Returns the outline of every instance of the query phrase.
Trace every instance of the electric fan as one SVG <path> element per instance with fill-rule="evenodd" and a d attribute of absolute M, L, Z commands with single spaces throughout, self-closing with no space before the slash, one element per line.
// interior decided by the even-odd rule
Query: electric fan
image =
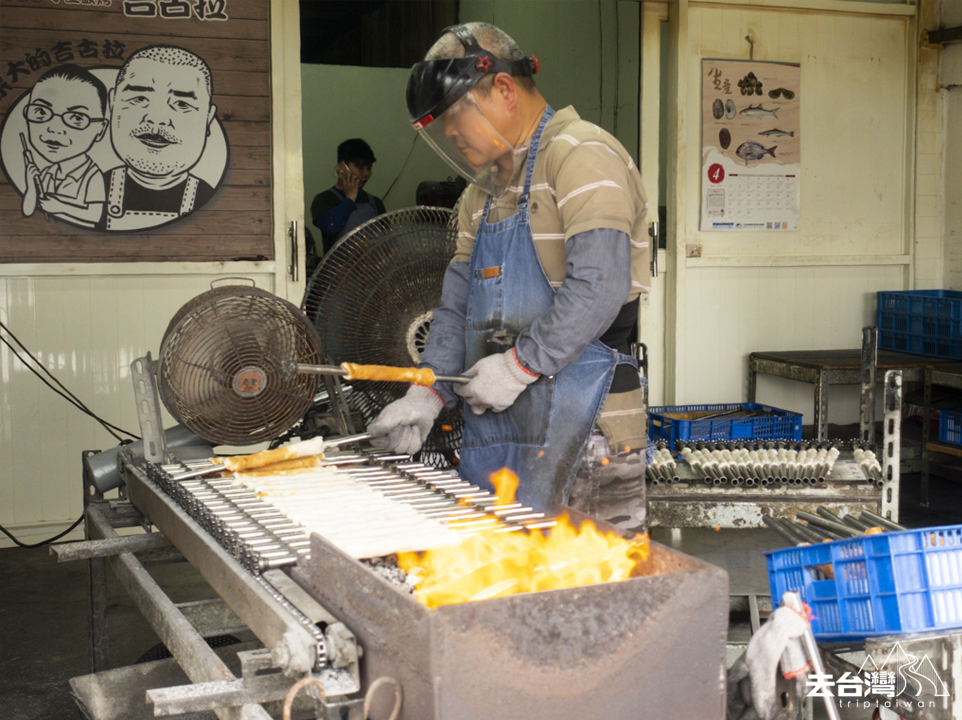
<path fill-rule="evenodd" d="M 215 444 L 244 445 L 275 439 L 303 417 L 312 405 L 320 381 L 317 375 L 298 373 L 292 369 L 295 363 L 316 364 L 321 360 L 315 329 L 295 305 L 256 287 L 229 285 L 217 287 L 190 300 L 172 318 L 162 340 L 157 366 L 158 390 L 165 405 L 177 420 L 201 437 Z"/>
<path fill-rule="evenodd" d="M 369 221 L 345 236 L 325 255 L 309 281 L 301 306 L 316 330 L 325 362 L 337 364 L 342 362 L 407 367 L 420 362 L 434 309 L 439 303 L 444 272 L 455 250 L 457 212 L 447 208 L 415 207 L 388 212 Z M 396 382 L 354 381 L 345 402 L 360 415 L 367 426 L 385 405 L 405 394 L 408 385 Z M 422 459 L 439 465 L 437 454 L 449 462 L 460 445 L 463 422 L 460 410 L 443 411 L 422 449 Z"/>

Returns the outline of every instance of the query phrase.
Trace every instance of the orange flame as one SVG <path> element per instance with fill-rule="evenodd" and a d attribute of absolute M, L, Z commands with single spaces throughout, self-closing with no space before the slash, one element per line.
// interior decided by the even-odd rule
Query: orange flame
<path fill-rule="evenodd" d="M 490 479 L 495 489 L 495 493 L 497 497 L 495 505 L 506 505 L 514 502 L 516 492 L 519 482 L 517 475 L 506 467 L 504 467 L 491 475 Z"/>
<path fill-rule="evenodd" d="M 604 533 L 588 521 L 576 529 L 567 516 L 562 516 L 548 532 L 510 532 L 491 530 L 465 539 L 458 546 L 437 548 L 423 553 L 398 553 L 399 565 L 414 579 L 417 599 L 430 608 L 515 594 L 620 581 L 631 577 L 638 563 L 649 558 L 648 535 L 637 535 L 629 541 L 613 533 Z M 498 491 L 499 504 L 512 502 L 518 482 L 517 477 L 505 467 L 490 478 Z"/>
<path fill-rule="evenodd" d="M 430 608 L 527 592 L 576 587 L 624 580 L 631 576 L 638 562 L 647 559 L 649 554 L 648 535 L 638 535 L 629 541 L 613 533 L 603 533 L 588 521 L 576 529 L 566 515 L 547 533 L 500 532 L 492 530 L 464 539 L 458 546 L 437 548 L 423 553 L 398 553 L 399 564 L 415 581 L 416 595 L 419 601 Z"/>

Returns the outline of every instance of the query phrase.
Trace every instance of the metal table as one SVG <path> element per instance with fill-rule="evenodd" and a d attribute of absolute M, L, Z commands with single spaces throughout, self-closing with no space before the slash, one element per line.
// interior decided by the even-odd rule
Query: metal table
<path fill-rule="evenodd" d="M 814 423 L 818 439 L 826 439 L 828 422 L 828 388 L 832 385 L 863 383 L 863 351 L 858 349 L 845 350 L 779 351 L 752 352 L 749 357 L 749 374 L 748 403 L 756 403 L 758 373 L 814 384 Z M 925 367 L 950 362 L 945 360 L 888 351 L 878 351 L 875 369 L 884 376 L 884 371 L 894 369 L 902 371 L 903 382 L 923 381 Z M 874 403 L 870 403 L 871 417 L 862 420 L 874 426 Z"/>

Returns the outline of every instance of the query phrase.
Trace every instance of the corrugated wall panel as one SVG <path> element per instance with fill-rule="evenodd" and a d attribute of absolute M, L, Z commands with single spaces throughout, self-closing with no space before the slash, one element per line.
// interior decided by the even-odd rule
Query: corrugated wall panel
<path fill-rule="evenodd" d="M 682 354 L 680 372 L 686 379 L 686 396 L 676 404 L 743 403 L 747 395 L 747 358 L 750 352 L 860 348 L 863 326 L 874 323 L 875 291 L 899 287 L 901 272 L 898 267 L 820 266 L 778 268 L 710 268 L 689 269 L 685 302 L 689 308 L 690 330 L 681 341 L 687 350 Z M 813 386 L 781 380 L 759 383 L 758 401 L 805 414 L 805 423 L 813 422 Z M 857 392 L 854 398 L 832 403 L 831 422 L 857 422 Z"/>
<path fill-rule="evenodd" d="M 56 378 L 95 413 L 111 423 L 139 435 L 129 363 L 149 352 L 156 359 L 164 332 L 171 317 L 187 301 L 210 288 L 210 275 L 146 275 L 117 276 L 0 278 L 0 319 Z M 28 528 L 45 523 L 67 523 L 80 515 L 82 509 L 81 454 L 83 450 L 106 449 L 119 444 L 104 428 L 44 385 L 8 347 L 0 345 L 0 459 L 0 525 L 10 528 Z M 255 277 L 259 287 L 272 290 L 273 276 L 267 274 Z M 29 542 L 31 533 L 16 533 Z M 0 546 L 10 545 L 4 538 Z"/>

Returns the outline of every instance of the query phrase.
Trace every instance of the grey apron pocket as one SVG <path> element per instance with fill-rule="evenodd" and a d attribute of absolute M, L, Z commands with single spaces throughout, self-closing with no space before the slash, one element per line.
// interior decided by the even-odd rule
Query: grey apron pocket
<path fill-rule="evenodd" d="M 609 394 L 603 407 L 597 424 L 607 439 L 609 447 L 613 452 L 618 454 L 633 451 L 643 451 L 647 445 L 647 414 L 644 405 L 644 396 L 641 387 L 627 392 Z"/>

